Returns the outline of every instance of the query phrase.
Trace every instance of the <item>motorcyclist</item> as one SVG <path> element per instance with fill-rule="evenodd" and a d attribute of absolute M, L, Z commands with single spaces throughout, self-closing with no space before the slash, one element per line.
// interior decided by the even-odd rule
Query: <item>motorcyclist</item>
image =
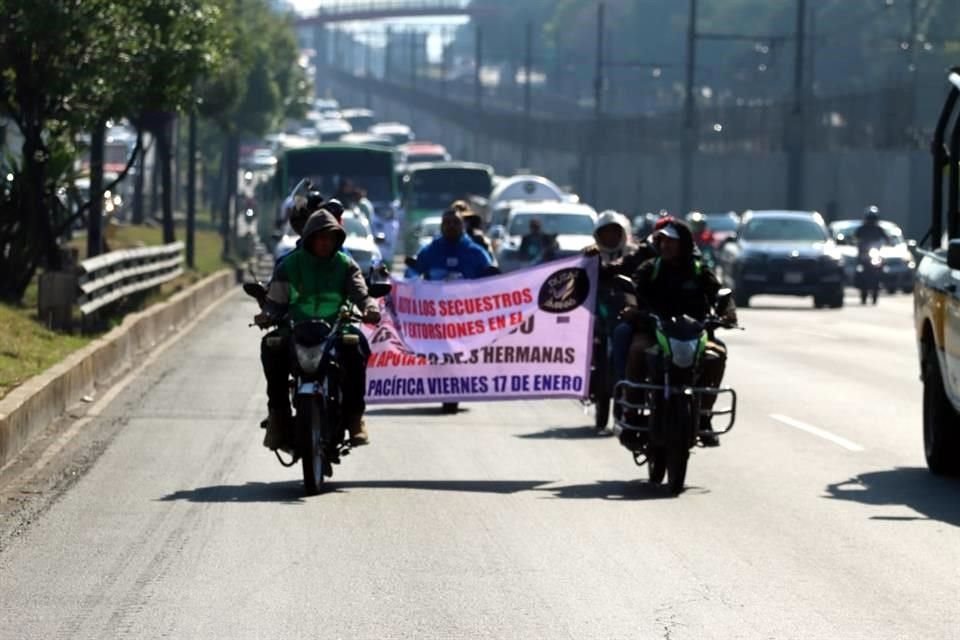
<path fill-rule="evenodd" d="M 889 244 L 890 238 L 886 232 L 879 223 L 879 210 L 877 206 L 871 205 L 864 210 L 864 215 L 862 223 L 856 230 L 854 234 L 858 247 L 858 252 L 862 255 L 867 252 L 872 248 Z"/>
<path fill-rule="evenodd" d="M 291 413 L 288 384 L 290 330 L 279 321 L 288 316 L 293 322 L 316 319 L 333 322 L 343 304 L 351 302 L 360 307 L 366 322 L 374 324 L 380 321 L 378 302 L 369 297 L 363 275 L 355 261 L 339 251 L 347 235 L 332 214 L 322 209 L 310 215 L 303 229 L 302 244 L 284 259 L 270 284 L 262 311 L 254 320 L 260 327 L 268 327 L 280 323 L 280 327 L 264 338 L 261 349 L 261 358 L 267 381 L 268 415 L 264 445 L 270 449 L 289 448 Z M 341 347 L 338 355 L 343 374 L 341 382 L 343 419 L 354 447 L 370 442 L 363 419 L 366 364 L 370 349 L 359 332 L 354 330 L 361 338 L 356 348 Z"/>
<path fill-rule="evenodd" d="M 452 206 L 443 212 L 441 223 L 441 234 L 428 245 L 419 251 L 416 257 L 407 260 L 407 265 L 415 272 L 430 280 L 473 279 L 488 276 L 496 271 L 490 255 L 464 232 L 464 222 L 460 211 Z"/>
<path fill-rule="evenodd" d="M 630 308 L 624 312 L 623 318 L 634 325 L 635 331 L 629 350 L 626 368 L 626 378 L 633 382 L 643 382 L 646 372 L 646 351 L 656 343 L 644 312 L 649 311 L 666 318 L 686 315 L 702 322 L 714 308 L 727 322 L 736 323 L 736 311 L 731 300 L 724 309 L 716 309 L 718 291 L 721 287 L 716 275 L 695 255 L 693 238 L 689 227 L 683 222 L 675 220 L 666 224 L 653 234 L 659 257 L 645 261 L 633 276 L 640 308 Z M 703 386 L 715 388 L 721 384 L 726 362 L 726 346 L 714 337 L 707 345 L 707 356 L 704 360 L 701 382 Z M 711 410 L 717 397 L 705 393 L 700 404 L 704 410 Z M 719 441 L 715 434 L 700 437 L 704 446 L 717 446 Z M 709 416 L 704 416 L 700 425 L 701 431 L 712 431 Z"/>
<path fill-rule="evenodd" d="M 555 253 L 557 248 L 556 241 L 556 236 L 547 234 L 543 230 L 542 222 L 538 218 L 534 218 L 530 220 L 528 227 L 528 233 L 523 236 L 518 252 L 523 260 L 531 263 L 538 262 L 544 262 L 551 259 Z"/>
<path fill-rule="evenodd" d="M 598 256 L 600 260 L 599 271 L 599 290 L 611 290 L 614 276 L 621 275 L 631 276 L 648 259 L 656 255 L 655 251 L 647 242 L 633 243 L 631 236 L 631 226 L 629 220 L 621 213 L 611 210 L 607 210 L 600 213 L 595 224 L 594 235 L 595 243 L 585 248 L 582 253 L 587 256 Z M 634 330 L 630 323 L 621 321 L 616 326 L 611 337 L 614 372 L 618 381 L 625 377 L 626 357 Z"/>

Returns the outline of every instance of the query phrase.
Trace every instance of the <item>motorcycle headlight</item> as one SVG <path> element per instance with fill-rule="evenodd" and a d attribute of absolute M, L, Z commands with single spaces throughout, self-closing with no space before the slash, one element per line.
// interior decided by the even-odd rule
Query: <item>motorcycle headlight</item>
<path fill-rule="evenodd" d="M 882 256 L 880 250 L 876 248 L 869 249 L 868 255 L 870 263 L 874 266 L 880 266 L 883 261 Z"/>
<path fill-rule="evenodd" d="M 315 346 L 309 347 L 298 344 L 295 345 L 296 356 L 300 367 L 303 372 L 308 375 L 313 374 L 318 370 L 324 353 L 325 343 L 322 343 Z"/>
<path fill-rule="evenodd" d="M 695 361 L 699 346 L 699 339 L 695 340 L 679 340 L 671 338 L 669 341 L 673 363 L 680 368 L 687 368 L 692 367 Z"/>

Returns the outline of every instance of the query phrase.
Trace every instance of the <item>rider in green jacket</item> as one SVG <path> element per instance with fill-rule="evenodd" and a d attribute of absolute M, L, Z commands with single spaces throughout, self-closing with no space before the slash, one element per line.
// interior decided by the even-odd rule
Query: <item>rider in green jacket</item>
<path fill-rule="evenodd" d="M 303 243 L 285 258 L 278 268 L 268 290 L 263 312 L 255 319 L 261 327 L 276 324 L 279 318 L 286 316 L 295 323 L 308 320 L 325 320 L 332 323 L 343 305 L 350 301 L 360 307 L 366 323 L 376 324 L 380 319 L 378 303 L 370 297 L 360 268 L 353 259 L 339 251 L 347 236 L 332 214 L 321 209 L 311 215 L 303 229 Z M 289 369 L 289 332 L 284 324 L 279 329 L 266 336 L 262 343 L 261 358 L 266 376 L 269 414 L 264 445 L 271 449 L 284 448 L 291 412 L 288 387 Z M 363 420 L 366 362 L 369 356 L 369 348 L 362 336 L 360 342 L 355 349 L 342 348 L 339 357 L 343 373 L 342 386 L 342 404 L 344 419 L 354 446 L 367 444 L 369 440 Z"/>

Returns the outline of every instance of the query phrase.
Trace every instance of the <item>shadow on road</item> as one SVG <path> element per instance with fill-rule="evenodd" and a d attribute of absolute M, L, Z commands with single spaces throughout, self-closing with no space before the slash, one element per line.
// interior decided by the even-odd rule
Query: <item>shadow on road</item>
<path fill-rule="evenodd" d="M 537 432 L 516 435 L 515 437 L 525 439 L 593 439 L 609 437 L 613 435 L 611 431 L 605 431 L 599 432 L 592 426 L 581 426 L 579 427 L 553 427 Z"/>
<path fill-rule="evenodd" d="M 511 494 L 532 490 L 547 484 L 553 481 L 435 480 L 396 480 L 344 481 L 328 480 L 323 493 L 327 494 L 366 489 L 391 489 L 472 493 Z M 240 485 L 218 485 L 181 490 L 163 497 L 159 501 L 184 501 L 200 503 L 245 503 L 260 502 L 299 503 L 304 502 L 303 485 L 301 481 L 285 481 L 273 483 L 251 482 Z"/>
<path fill-rule="evenodd" d="M 279 502 L 298 503 L 303 501 L 303 483 L 299 481 L 286 481 L 273 483 L 255 482 L 250 482 L 240 485 L 217 485 L 177 491 L 161 498 L 160 501 L 185 501 L 201 503 L 220 503 Z"/>
<path fill-rule="evenodd" d="M 670 493 L 666 485 L 655 485 L 648 482 L 637 480 L 630 481 L 598 481 L 594 483 L 577 485 L 557 486 L 538 489 L 536 490 L 551 493 L 553 498 L 574 499 L 591 499 L 637 501 L 645 500 L 668 499 L 675 498 Z M 697 487 L 688 487 L 684 494 L 704 494 L 710 491 Z"/>
<path fill-rule="evenodd" d="M 543 485 L 548 484 L 552 481 L 508 481 L 486 480 L 377 480 L 365 481 L 361 480 L 340 482 L 334 481 L 329 484 L 328 491 L 337 491 L 357 489 L 401 489 L 419 491 L 431 491 L 477 493 L 512 494 L 535 489 Z"/>
<path fill-rule="evenodd" d="M 897 521 L 933 520 L 960 527 L 960 481 L 934 476 L 925 468 L 902 468 L 862 474 L 841 482 L 828 485 L 826 489 L 829 498 L 859 502 L 866 505 L 885 506 L 902 506 L 910 508 L 921 514 L 915 517 L 898 515 L 872 516 L 871 520 Z"/>

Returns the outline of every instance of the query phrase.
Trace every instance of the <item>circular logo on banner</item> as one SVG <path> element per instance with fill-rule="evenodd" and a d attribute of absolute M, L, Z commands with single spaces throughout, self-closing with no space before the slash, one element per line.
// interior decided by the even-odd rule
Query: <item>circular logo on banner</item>
<path fill-rule="evenodd" d="M 580 268 L 566 268 L 554 273 L 547 278 L 539 291 L 538 305 L 541 310 L 550 313 L 560 314 L 569 312 L 583 304 L 589 295 L 589 278 L 585 270 Z"/>

